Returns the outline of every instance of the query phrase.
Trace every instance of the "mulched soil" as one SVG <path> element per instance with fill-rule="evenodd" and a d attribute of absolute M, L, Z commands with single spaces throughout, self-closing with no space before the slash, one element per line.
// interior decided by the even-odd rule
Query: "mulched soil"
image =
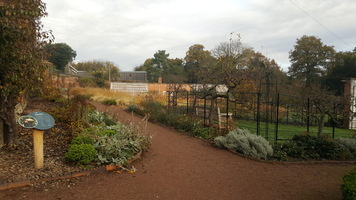
<path fill-rule="evenodd" d="M 238 199 L 287 199 L 291 200 L 310 199 L 321 199 L 325 200 L 332 199 L 341 199 L 340 185 L 344 174 L 348 173 L 355 165 L 344 163 L 286 163 L 257 161 L 245 158 L 225 150 L 214 148 L 209 143 L 199 139 L 190 137 L 184 134 L 156 124 L 148 123 L 148 133 L 152 135 L 152 144 L 148 152 L 144 152 L 141 158 L 132 164 L 137 170 L 134 174 L 107 172 L 78 178 L 45 183 L 35 187 L 29 187 L 0 191 L 0 199 L 88 199 L 167 199 L 171 200 L 176 199 L 215 199 L 219 200 Z M 141 118 L 114 106 L 105 106 L 95 103 L 98 110 L 104 111 L 125 123 L 133 122 L 139 123 Z"/>
<path fill-rule="evenodd" d="M 70 127 L 62 123 L 56 122 L 56 126 L 48 130 L 44 131 L 44 168 L 40 169 L 34 169 L 33 140 L 32 134 L 33 130 L 24 128 L 18 125 L 19 139 L 19 144 L 16 146 L 6 146 L 0 149 L 0 184 L 8 182 L 17 182 L 27 180 L 37 180 L 45 178 L 61 176 L 62 175 L 83 171 L 83 168 L 65 163 L 64 156 L 70 142 L 71 137 L 70 132 Z M 24 111 L 23 116 L 32 112 L 39 111 L 49 112 L 47 111 L 58 106 L 55 102 L 51 102 L 38 98 L 40 99 L 32 99 Z"/>

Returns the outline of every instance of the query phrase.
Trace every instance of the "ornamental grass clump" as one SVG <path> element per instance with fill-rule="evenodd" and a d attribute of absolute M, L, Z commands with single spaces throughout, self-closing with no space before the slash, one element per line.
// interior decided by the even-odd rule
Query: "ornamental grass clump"
<path fill-rule="evenodd" d="M 266 159 L 271 156 L 273 155 L 273 149 L 272 147 L 266 139 L 261 136 L 258 136 L 254 134 L 252 134 L 247 130 L 240 129 L 236 129 L 234 130 L 229 132 L 227 135 L 223 136 L 219 136 L 214 139 L 214 141 L 215 145 L 221 148 L 226 148 L 243 154 L 250 157 L 261 159 Z"/>

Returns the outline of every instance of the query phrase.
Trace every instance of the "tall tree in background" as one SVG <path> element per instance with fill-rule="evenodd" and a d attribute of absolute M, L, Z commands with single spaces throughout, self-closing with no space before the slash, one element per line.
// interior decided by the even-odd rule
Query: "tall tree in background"
<path fill-rule="evenodd" d="M 57 69 L 63 72 L 66 65 L 74 60 L 77 54 L 76 53 L 68 44 L 64 43 L 56 43 L 54 44 L 47 44 L 45 47 L 45 49 L 48 54 L 49 55 L 48 60 L 55 65 L 56 69 Z"/>
<path fill-rule="evenodd" d="M 217 46 L 212 52 L 217 61 L 216 62 L 215 70 L 213 70 L 213 76 L 219 84 L 225 84 L 229 91 L 233 90 L 245 80 L 247 79 L 248 74 L 246 73 L 248 68 L 249 62 L 253 54 L 253 49 L 243 44 L 241 40 L 240 35 L 238 35 L 237 39 L 230 38 L 230 42 L 224 42 Z"/>
<path fill-rule="evenodd" d="M 328 69 L 327 74 L 325 78 L 324 84 L 329 88 L 335 91 L 337 95 L 341 95 L 343 91 L 343 84 L 342 80 L 346 78 L 355 78 L 356 76 L 356 51 L 350 52 L 352 51 L 347 51 L 349 52 L 340 52 L 336 53 L 334 62 L 333 62 L 332 66 Z"/>
<path fill-rule="evenodd" d="M 304 36 L 297 40 L 293 50 L 290 51 L 289 57 L 292 64 L 289 68 L 289 73 L 293 79 L 294 78 L 301 79 L 306 82 L 307 87 L 316 82 L 320 81 L 320 77 L 325 74 L 326 70 L 332 61 L 335 51 L 333 47 L 325 45 L 321 42 L 321 39 L 314 36 L 308 36 L 304 35 Z"/>
<path fill-rule="evenodd" d="M 6 144 L 17 144 L 18 134 L 16 126 L 15 111 L 15 106 L 19 101 L 20 97 L 24 92 L 29 93 L 40 86 L 43 80 L 44 72 L 47 67 L 46 63 L 43 59 L 44 55 L 43 47 L 46 40 L 51 39 L 50 33 L 43 32 L 40 18 L 47 15 L 45 11 L 45 5 L 39 0 L 8 0 L 0 2 L 0 123 L 3 123 L 4 140 Z"/>
<path fill-rule="evenodd" d="M 280 66 L 276 63 L 274 59 L 270 59 L 263 55 L 262 53 L 258 52 L 253 52 L 248 66 L 248 73 L 250 74 L 248 82 L 253 83 L 255 87 L 249 89 L 248 91 L 245 90 L 245 92 L 252 92 L 252 91 L 257 92 L 260 86 L 261 81 L 265 82 L 268 77 L 273 83 L 271 84 L 277 84 L 278 88 L 283 90 L 286 86 L 286 83 L 288 79 L 287 74 L 281 70 Z M 281 92 L 280 89 L 279 92 Z M 281 87 L 278 86 L 283 86 Z"/>
<path fill-rule="evenodd" d="M 192 45 L 186 53 L 186 55 L 184 59 L 185 60 L 185 64 L 184 68 L 187 74 L 188 83 L 198 83 L 200 82 L 200 78 L 205 75 L 205 70 L 211 66 L 215 61 L 214 56 L 213 58 L 210 52 L 211 51 L 204 50 L 204 46 L 200 44 L 194 44 L 196 45 Z"/>
<path fill-rule="evenodd" d="M 157 82 L 159 77 L 163 77 L 163 82 L 168 83 L 183 83 L 186 79 L 184 74 L 183 65 L 183 61 L 180 59 L 169 59 L 169 54 L 164 50 L 159 50 L 155 53 L 153 58 L 146 59 L 146 60 L 143 65 L 139 66 L 135 68 L 135 71 L 146 71 L 147 73 L 147 78 L 149 82 Z"/>
<path fill-rule="evenodd" d="M 158 68 L 163 69 L 168 68 L 169 64 L 169 53 L 166 53 L 166 50 L 159 50 L 154 54 L 153 63 L 156 68 Z"/>
<path fill-rule="evenodd" d="M 148 82 L 157 82 L 159 77 L 161 76 L 162 70 L 160 70 L 154 67 L 153 62 L 153 58 L 149 58 L 145 60 L 144 64 L 141 65 L 134 68 L 136 69 L 133 70 L 138 71 L 146 71 L 147 75 L 147 78 Z"/>
<path fill-rule="evenodd" d="M 168 56 L 169 58 L 169 54 L 168 53 L 167 55 L 165 50 L 159 50 L 154 54 L 154 58 L 146 59 L 145 63 L 141 66 L 136 68 L 135 70 L 138 71 L 146 71 L 147 73 L 147 78 L 149 82 L 157 82 L 159 77 L 162 77 L 164 68 L 165 69 L 168 68 L 169 63 Z"/>
<path fill-rule="evenodd" d="M 163 70 L 162 76 L 163 80 L 163 82 L 168 83 L 185 83 L 187 80 L 186 72 L 184 70 L 183 64 L 183 60 L 178 58 L 174 59 L 169 59 L 169 64 Z"/>

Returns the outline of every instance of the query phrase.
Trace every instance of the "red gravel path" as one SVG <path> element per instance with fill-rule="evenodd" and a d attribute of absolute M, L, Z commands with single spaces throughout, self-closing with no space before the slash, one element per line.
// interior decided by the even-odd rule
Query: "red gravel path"
<path fill-rule="evenodd" d="M 67 182 L 61 182 L 55 187 L 46 188 L 42 187 L 37 188 L 27 187 L 0 192 L 0 199 L 69 199 L 96 199 L 151 200 L 155 199 L 174 200 L 197 200 L 201 199 L 208 200 L 249 200 L 258 199 L 275 200 L 279 199 L 288 200 L 299 200 L 303 199 L 318 200 L 341 199 L 340 185 L 342 181 L 342 176 L 347 173 L 354 167 L 350 164 L 288 164 L 260 162 L 244 158 L 227 151 L 214 148 L 208 143 L 198 139 L 189 137 L 179 132 L 149 122 L 148 132 L 153 135 L 152 143 L 149 152 L 145 152 L 141 158 L 132 164 L 139 170 L 133 174 L 102 173 L 79 178 L 69 187 Z M 126 122 L 133 121 L 137 122 L 141 119 L 115 107 L 106 107 L 95 103 L 97 109 L 114 114 L 121 121 Z"/>

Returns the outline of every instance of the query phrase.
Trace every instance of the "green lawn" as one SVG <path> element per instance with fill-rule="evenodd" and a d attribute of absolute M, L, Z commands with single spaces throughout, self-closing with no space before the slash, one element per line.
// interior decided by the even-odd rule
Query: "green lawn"
<path fill-rule="evenodd" d="M 302 133 L 304 133 L 307 131 L 307 127 L 305 126 L 288 125 L 284 124 L 279 124 L 278 129 L 278 139 L 291 139 L 294 135 Z M 274 123 L 269 123 L 268 126 L 268 130 L 267 128 L 267 124 L 264 122 L 260 122 L 260 135 L 265 136 L 263 137 L 268 137 L 268 140 L 274 140 L 276 131 L 275 132 L 276 126 Z M 339 128 L 335 128 L 335 138 L 347 138 L 356 137 L 356 130 L 343 129 Z M 257 131 L 257 122 L 255 121 L 239 120 L 237 121 L 239 129 L 240 128 L 247 129 L 251 131 L 252 133 L 256 133 Z M 324 134 L 328 134 L 328 135 L 332 136 L 333 131 L 332 127 L 324 127 Z M 309 131 L 312 135 L 316 135 L 317 133 L 318 127 L 314 126 L 310 126 L 310 130 Z"/>

